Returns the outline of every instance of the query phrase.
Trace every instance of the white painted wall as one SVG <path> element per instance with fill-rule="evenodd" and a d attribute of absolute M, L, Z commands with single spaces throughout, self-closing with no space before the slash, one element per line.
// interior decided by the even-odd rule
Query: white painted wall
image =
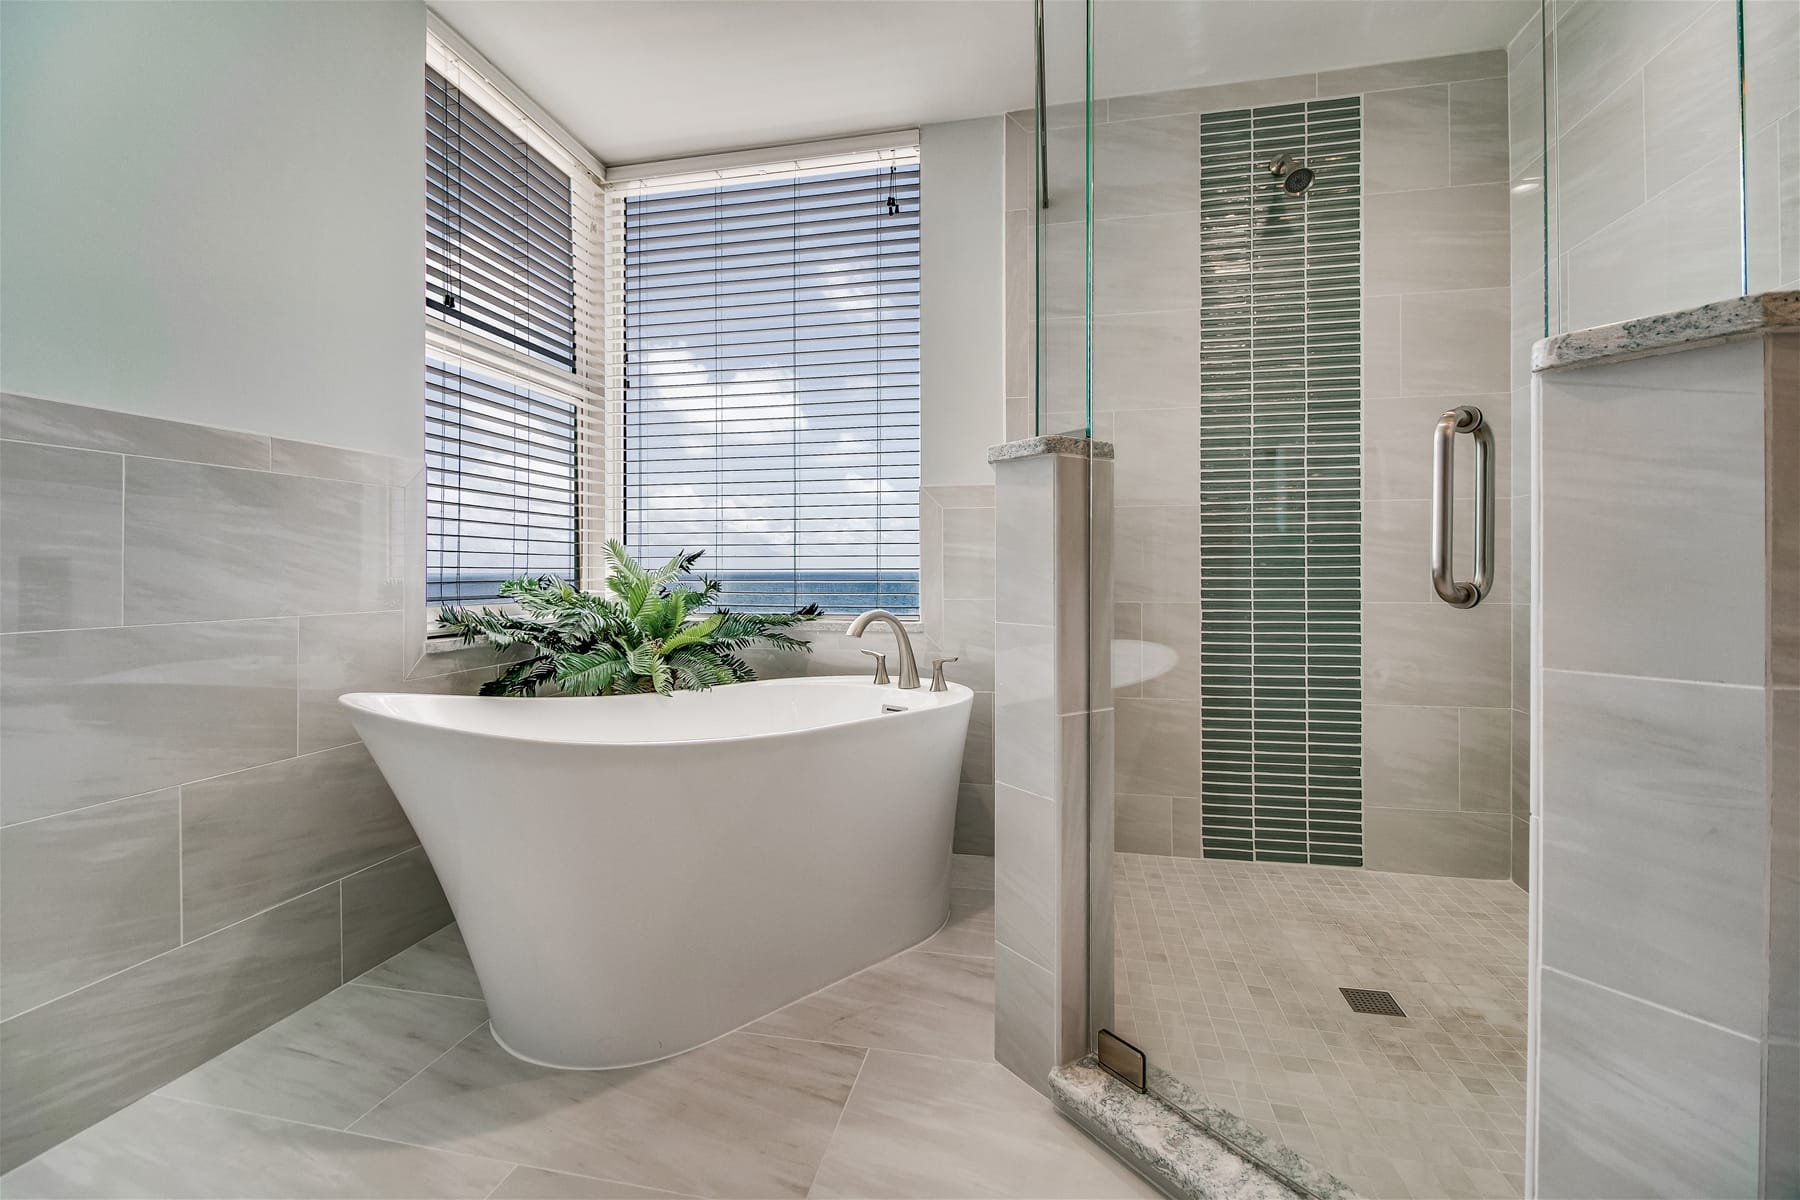
<path fill-rule="evenodd" d="M 49 398 L 398 455 L 418 456 L 422 450 L 423 102 L 424 8 L 417 2 L 265 0 L 259 3 L 6 3 L 0 36 L 0 387 Z"/>
<path fill-rule="evenodd" d="M 986 449 L 1004 440 L 1003 281 L 1004 259 L 1003 118 L 997 116 L 921 127 L 921 470 L 923 486 L 993 484 Z"/>

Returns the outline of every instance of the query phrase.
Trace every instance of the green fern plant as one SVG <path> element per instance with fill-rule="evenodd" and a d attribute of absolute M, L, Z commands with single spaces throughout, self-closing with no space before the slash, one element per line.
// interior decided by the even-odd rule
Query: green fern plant
<path fill-rule="evenodd" d="M 702 552 L 683 552 L 656 569 L 643 569 L 617 541 L 606 543 L 608 565 L 607 594 L 583 592 L 555 576 L 523 577 L 501 584 L 501 597 L 519 606 L 517 612 L 446 607 L 439 612 L 440 626 L 470 645 L 482 639 L 498 650 L 527 645 L 537 653 L 513 663 L 479 690 L 483 695 L 530 696 L 549 683 L 566 695 L 587 696 L 644 693 L 667 694 L 753 680 L 755 671 L 739 656 L 744 649 L 761 646 L 809 653 L 810 645 L 785 631 L 820 615 L 816 603 L 789 613 L 749 614 L 722 610 L 694 617 L 718 597 L 721 584 L 707 577 L 689 577 Z"/>

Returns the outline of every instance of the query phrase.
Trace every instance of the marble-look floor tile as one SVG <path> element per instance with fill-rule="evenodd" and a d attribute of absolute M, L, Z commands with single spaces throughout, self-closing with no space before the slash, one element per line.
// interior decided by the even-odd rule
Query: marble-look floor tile
<path fill-rule="evenodd" d="M 678 1197 L 680 1193 L 524 1166 L 515 1168 L 491 1195 L 490 1200 L 657 1200 L 661 1198 Z"/>
<path fill-rule="evenodd" d="M 824 1153 L 866 1053 L 858 1048 L 736 1033 L 679 1056 L 646 1066 L 605 1071 L 567 1071 L 533 1065 L 509 1055 L 485 1029 L 471 1036 L 357 1123 L 355 1130 L 410 1143 L 693 1194 L 732 1197 L 803 1196 Z"/>
<path fill-rule="evenodd" d="M 1154 1197 L 1157 1193 L 1056 1112 L 1048 1101 L 1000 1065 L 959 1063 L 872 1050 L 809 1194 L 813 1197 Z"/>
<path fill-rule="evenodd" d="M 919 948 L 933 952 L 973 957 L 991 958 L 993 954 L 994 930 L 994 892 L 988 889 L 952 887 L 950 897 L 950 914 L 946 925 Z"/>
<path fill-rule="evenodd" d="M 357 977 L 355 981 L 365 985 L 431 993 L 448 996 L 481 999 L 483 994 L 459 928 L 453 923 Z"/>
<path fill-rule="evenodd" d="M 898 955 L 787 1006 L 745 1028 L 752 1033 L 984 1061 L 992 1057 L 993 964 L 987 960 L 914 950 Z"/>
<path fill-rule="evenodd" d="M 318 1125 L 344 1129 L 487 1020 L 486 1006 L 480 1001 L 351 984 L 334 991 L 164 1087 L 159 1094 Z"/>
<path fill-rule="evenodd" d="M 0 1191 L 11 1197 L 92 1197 L 215 1198 L 219 1200 L 345 1198 L 486 1197 L 512 1168 L 510 1163 L 416 1147 L 153 1095 L 117 1113 L 1 1179 Z"/>
<path fill-rule="evenodd" d="M 0 1018 L 8 1017 L 173 948 L 180 943 L 179 836 L 176 789 L 162 791 L 0 829 Z"/>

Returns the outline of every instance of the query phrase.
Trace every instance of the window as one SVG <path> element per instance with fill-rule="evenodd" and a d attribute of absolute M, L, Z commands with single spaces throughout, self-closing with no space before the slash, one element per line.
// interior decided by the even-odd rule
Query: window
<path fill-rule="evenodd" d="M 876 608 L 918 613 L 920 163 L 915 146 L 842 156 L 832 161 L 612 184 L 621 353 L 613 431 L 614 509 L 623 540 L 641 559 L 662 561 L 682 548 L 706 551 L 701 568 L 724 584 L 722 604 L 743 609 L 780 609 L 815 602 L 830 613 Z"/>
<path fill-rule="evenodd" d="M 588 336 L 597 327 L 586 299 L 597 272 L 597 181 L 583 164 L 434 32 L 428 43 L 426 82 L 426 532 L 428 604 L 494 601 L 502 581 L 531 573 L 580 579 L 588 481 L 585 447 L 598 426 L 601 372 Z"/>

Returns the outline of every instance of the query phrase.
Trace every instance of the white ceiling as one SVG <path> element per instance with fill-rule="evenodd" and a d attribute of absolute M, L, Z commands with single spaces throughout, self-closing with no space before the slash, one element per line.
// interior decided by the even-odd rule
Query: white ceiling
<path fill-rule="evenodd" d="M 619 164 L 975 117 L 1030 107 L 1034 90 L 1031 0 L 428 0 L 431 7 L 605 163 Z M 1115 95 L 1238 81 L 1502 47 L 1538 7 L 1538 0 L 1099 0 L 1096 19 L 1096 92 Z M 1078 99 L 1081 93 L 1082 6 L 1074 0 L 1051 0 L 1048 21 L 1051 101 Z"/>

